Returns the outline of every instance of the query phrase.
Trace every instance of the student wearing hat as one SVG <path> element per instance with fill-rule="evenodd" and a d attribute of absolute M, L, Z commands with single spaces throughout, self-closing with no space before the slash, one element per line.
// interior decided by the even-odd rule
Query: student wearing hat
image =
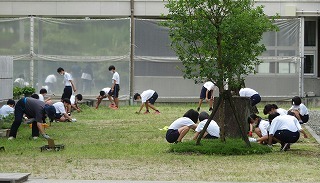
<path fill-rule="evenodd" d="M 24 114 L 29 118 L 35 118 L 32 122 L 32 135 L 33 139 L 37 139 L 39 137 L 40 133 L 44 138 L 49 139 L 50 137 L 46 134 L 42 125 L 42 124 L 47 116 L 50 120 L 54 120 L 55 109 L 53 106 L 47 105 L 42 101 L 29 97 L 24 97 L 17 102 L 15 106 L 14 116 L 14 120 L 10 130 L 10 132 L 8 140 L 11 140 L 16 138 L 17 133 L 18 129 L 20 126 L 23 119 Z"/>
<path fill-rule="evenodd" d="M 149 108 L 150 108 L 154 110 L 156 114 L 160 114 L 160 112 L 154 105 L 158 97 L 158 95 L 156 91 L 150 89 L 142 92 L 141 95 L 139 93 L 135 93 L 134 98 L 134 100 L 141 100 L 142 103 L 140 107 L 139 111 L 135 112 L 139 114 L 144 107 L 145 105 L 146 109 L 146 112 L 143 113 L 146 114 L 151 113 L 149 112 Z"/>

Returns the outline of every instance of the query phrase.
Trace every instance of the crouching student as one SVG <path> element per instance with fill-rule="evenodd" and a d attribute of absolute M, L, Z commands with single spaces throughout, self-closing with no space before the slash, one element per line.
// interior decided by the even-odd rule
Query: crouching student
<path fill-rule="evenodd" d="M 309 118 L 309 115 L 307 107 L 303 104 L 300 97 L 296 96 L 292 98 L 292 105 L 290 109 L 288 110 L 294 113 L 296 118 L 297 118 L 300 124 L 302 124 L 308 122 Z"/>
<path fill-rule="evenodd" d="M 289 111 L 287 115 L 279 115 L 278 113 L 270 114 L 268 118 L 270 123 L 269 137 L 268 141 L 268 145 L 271 146 L 272 144 L 272 140 L 276 140 L 275 141 L 280 143 L 281 145 L 281 151 L 285 151 L 289 149 L 290 149 L 290 143 L 294 143 L 297 142 L 300 136 L 300 132 L 304 134 L 304 138 L 308 138 L 308 137 L 304 130 L 302 129 L 300 124 L 298 120 L 294 117 L 294 113 L 293 113 Z"/>
<path fill-rule="evenodd" d="M 202 138 L 207 139 L 216 139 L 220 137 L 220 128 L 217 123 L 213 120 L 212 119 Z M 200 123 L 198 124 L 196 129 L 195 130 L 195 134 L 193 138 L 195 140 L 197 139 L 204 127 L 209 117 L 209 114 L 206 112 L 201 112 L 199 115 L 199 119 Z"/>
<path fill-rule="evenodd" d="M 190 129 L 196 129 L 197 125 L 196 124 L 198 119 L 199 113 L 196 111 L 192 109 L 189 109 L 184 115 L 173 122 L 168 128 L 166 135 L 166 140 L 170 143 L 176 143 L 181 142 L 184 136 L 188 133 Z"/>
<path fill-rule="evenodd" d="M 255 114 L 251 114 L 249 118 L 248 116 L 248 122 L 252 128 L 251 130 L 250 128 L 249 135 L 251 131 L 251 135 L 253 130 L 257 135 L 259 138 L 256 139 L 257 142 L 263 144 L 267 144 L 268 142 L 268 129 L 270 125 L 270 123 L 268 121 L 264 120 L 259 116 L 258 116 Z"/>
<path fill-rule="evenodd" d="M 146 112 L 143 113 L 146 114 L 150 113 L 149 110 L 149 108 L 153 109 L 155 112 L 155 114 L 160 114 L 160 112 L 154 105 L 158 97 L 158 95 L 156 91 L 150 89 L 142 92 L 141 95 L 139 93 L 135 93 L 134 98 L 134 100 L 141 100 L 142 103 L 138 112 L 135 112 L 139 114 L 145 105 L 146 109 Z"/>
<path fill-rule="evenodd" d="M 97 99 L 96 108 L 97 110 L 100 104 L 103 99 L 108 97 L 108 94 L 111 89 L 112 88 L 107 87 L 105 88 L 104 88 L 100 91 L 99 96 L 95 99 Z M 111 107 L 115 105 L 113 101 L 111 100 L 109 101 L 111 102 L 109 106 L 110 107 Z"/>
<path fill-rule="evenodd" d="M 78 107 L 78 102 L 82 100 L 83 98 L 82 94 L 78 94 L 74 96 L 73 94 L 70 99 L 71 104 L 69 109 L 68 110 L 68 114 L 73 110 L 78 110 L 76 111 L 81 112 L 81 110 L 79 106 Z"/>
<path fill-rule="evenodd" d="M 63 102 L 57 102 L 52 105 L 54 106 L 56 110 L 55 119 L 58 122 L 68 122 L 66 121 L 72 122 L 76 122 L 76 119 L 72 119 L 71 116 L 68 115 L 66 111 L 66 109 L 70 108 L 71 104 L 70 99 L 66 98 L 61 101 Z"/>

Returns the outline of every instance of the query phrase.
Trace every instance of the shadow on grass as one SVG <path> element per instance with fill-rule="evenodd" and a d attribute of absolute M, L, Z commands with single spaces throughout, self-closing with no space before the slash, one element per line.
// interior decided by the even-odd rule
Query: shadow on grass
<path fill-rule="evenodd" d="M 213 140 L 207 140 L 203 139 L 205 140 L 201 140 L 201 144 L 197 146 L 195 141 L 188 141 L 181 143 L 176 144 L 172 144 L 169 150 L 169 152 L 186 154 L 197 154 L 218 155 L 242 155 L 259 154 L 263 154 L 272 152 L 272 149 L 267 146 L 258 144 L 259 143 L 251 143 L 251 147 L 247 147 L 244 141 L 240 139 L 227 139 L 225 143 L 221 142 L 219 139 Z"/>

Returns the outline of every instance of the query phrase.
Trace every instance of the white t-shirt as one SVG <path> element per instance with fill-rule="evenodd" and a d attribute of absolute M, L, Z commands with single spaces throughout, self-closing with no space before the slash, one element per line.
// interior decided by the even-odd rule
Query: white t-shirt
<path fill-rule="evenodd" d="M 150 90 L 146 90 L 142 92 L 140 96 L 141 96 L 141 100 L 143 104 L 144 103 L 149 99 L 152 97 L 155 92 L 154 90 L 148 89 Z"/>
<path fill-rule="evenodd" d="M 190 118 L 185 117 L 181 117 L 179 118 L 172 123 L 168 128 L 168 129 L 172 129 L 177 130 L 182 127 L 185 126 L 191 126 L 195 124 Z"/>
<path fill-rule="evenodd" d="M 39 100 L 44 102 L 44 96 L 41 94 L 37 95 L 39 96 Z"/>
<path fill-rule="evenodd" d="M 14 113 L 14 108 L 10 107 L 11 106 L 4 104 L 6 105 L 3 105 L 0 109 L 0 119 L 3 119 L 1 118 L 6 117 L 10 114 Z"/>
<path fill-rule="evenodd" d="M 64 105 L 62 102 L 57 102 L 52 105 L 55 107 L 56 111 L 56 113 L 61 113 L 62 114 L 66 113 Z"/>
<path fill-rule="evenodd" d="M 258 94 L 258 92 L 250 88 L 241 88 L 239 92 L 239 95 L 242 97 L 250 97 L 256 94 Z"/>
<path fill-rule="evenodd" d="M 120 77 L 118 73 L 119 72 L 115 72 L 113 75 L 112 80 L 112 82 L 113 84 L 115 79 L 116 83 L 116 84 L 120 84 Z"/>
<path fill-rule="evenodd" d="M 308 114 L 308 110 L 306 106 L 305 105 L 301 103 L 300 105 L 292 105 L 292 106 L 289 110 L 293 109 L 298 110 L 299 110 L 299 113 L 303 116 Z"/>
<path fill-rule="evenodd" d="M 53 83 L 57 82 L 57 80 L 56 76 L 52 74 L 53 75 L 48 75 L 45 80 L 45 83 Z"/>
<path fill-rule="evenodd" d="M 75 103 L 75 95 L 71 95 L 70 99 L 71 105 L 74 105 Z"/>
<path fill-rule="evenodd" d="M 72 80 L 72 78 L 71 74 L 67 73 L 66 71 L 64 74 L 64 80 L 65 86 L 71 86 L 71 84 L 70 80 Z"/>
<path fill-rule="evenodd" d="M 111 89 L 110 87 L 105 87 L 107 88 L 104 88 L 100 91 L 104 91 L 106 95 L 107 94 L 108 94 Z"/>
<path fill-rule="evenodd" d="M 206 131 L 208 132 L 208 134 L 212 135 L 210 136 L 220 137 L 220 128 L 217 123 L 213 120 L 212 120 L 209 125 Z M 207 119 L 204 120 L 200 122 L 195 130 L 197 132 L 201 132 L 203 129 L 207 121 Z"/>
<path fill-rule="evenodd" d="M 300 124 L 298 120 L 293 116 L 289 115 L 280 115 L 282 116 L 278 116 L 272 120 L 272 122 L 270 126 L 269 134 L 273 135 L 277 130 L 288 130 L 292 132 L 296 132 L 302 129 Z"/>
<path fill-rule="evenodd" d="M 281 115 L 287 115 L 287 110 L 286 110 L 282 108 L 278 108 L 277 110 L 276 108 L 276 112 L 280 114 Z"/>
<path fill-rule="evenodd" d="M 215 88 L 214 89 L 215 84 L 214 86 L 213 82 L 209 81 L 205 83 L 203 84 L 205 85 L 203 85 L 206 89 L 210 91 L 210 90 L 214 90 Z"/>
<path fill-rule="evenodd" d="M 262 119 L 259 124 L 258 128 L 260 129 L 262 137 L 263 136 L 267 136 L 268 134 L 268 132 L 270 124 L 268 121 Z"/>

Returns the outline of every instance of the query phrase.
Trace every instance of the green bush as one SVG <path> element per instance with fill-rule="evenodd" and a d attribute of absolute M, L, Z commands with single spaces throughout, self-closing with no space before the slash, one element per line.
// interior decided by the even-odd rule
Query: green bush
<path fill-rule="evenodd" d="M 13 88 L 13 98 L 15 99 L 19 99 L 20 97 L 23 93 L 22 92 L 22 88 L 21 88 L 17 86 L 16 86 L 14 87 Z"/>
<path fill-rule="evenodd" d="M 24 94 L 24 96 L 31 96 L 34 92 L 35 94 L 35 88 L 28 86 L 26 86 L 22 88 L 21 89 L 22 94 Z"/>
<path fill-rule="evenodd" d="M 180 153 L 186 153 L 190 154 L 191 153 L 200 154 L 215 155 L 213 154 L 220 155 L 240 155 L 259 154 L 263 154 L 272 152 L 271 148 L 268 147 L 257 143 L 251 143 L 251 147 L 247 147 L 245 143 L 242 139 L 228 139 L 227 138 L 226 143 L 221 142 L 220 139 L 213 140 L 209 140 L 203 139 L 200 145 L 196 145 L 196 141 L 188 141 L 181 143 L 176 144 L 172 144 L 169 151 L 171 152 Z"/>
<path fill-rule="evenodd" d="M 6 129 L 10 128 L 12 123 L 14 119 L 14 114 L 9 114 L 9 115 L 1 119 L 0 120 L 0 129 Z"/>

